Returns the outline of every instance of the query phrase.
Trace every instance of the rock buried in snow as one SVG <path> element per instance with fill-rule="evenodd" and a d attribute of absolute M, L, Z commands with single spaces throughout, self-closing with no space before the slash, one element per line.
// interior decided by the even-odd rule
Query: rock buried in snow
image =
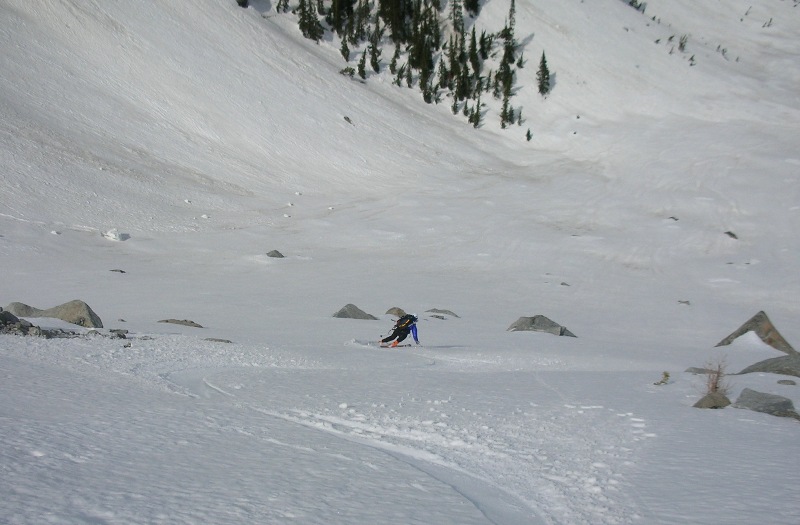
<path fill-rule="evenodd" d="M 764 311 L 760 311 L 739 328 L 717 344 L 717 347 L 731 344 L 735 339 L 752 330 L 763 342 L 787 354 L 798 354 L 777 330 L 769 319 Z"/>
<path fill-rule="evenodd" d="M 793 402 L 789 399 L 781 396 L 759 392 L 745 387 L 737 400 L 732 406 L 736 408 L 747 409 L 781 417 L 788 417 L 800 419 L 800 415 L 794 409 Z"/>
<path fill-rule="evenodd" d="M 280 251 L 276 250 L 273 250 L 269 252 L 268 251 L 267 256 L 273 258 L 284 258 L 284 256 Z"/>
<path fill-rule="evenodd" d="M 201 325 L 190 320 L 165 319 L 157 322 L 162 323 L 166 323 L 182 325 L 191 327 L 200 328 L 204 328 Z"/>
<path fill-rule="evenodd" d="M 440 314 L 457 318 L 459 318 L 459 316 L 453 312 L 449 310 L 444 309 L 432 308 L 434 309 L 427 310 L 427 312 L 435 314 Z"/>
<path fill-rule="evenodd" d="M 347 304 L 334 314 L 333 313 L 333 317 L 338 318 L 363 319 L 361 320 L 377 320 L 377 317 L 371 315 L 358 308 L 358 307 L 352 304 Z"/>
<path fill-rule="evenodd" d="M 109 240 L 116 241 L 125 241 L 129 239 L 130 235 L 126 233 L 121 233 L 115 228 L 114 228 L 102 233 L 103 237 Z"/>
<path fill-rule="evenodd" d="M 542 315 L 536 315 L 532 317 L 521 317 L 508 328 L 507 331 L 536 331 L 548 333 L 555 335 L 562 336 L 577 337 L 566 328 L 562 326 L 546 317 Z"/>
<path fill-rule="evenodd" d="M 84 302 L 80 300 L 74 300 L 46 310 L 38 309 L 25 304 L 16 302 L 9 304 L 5 309 L 19 317 L 37 317 L 54 318 L 58 319 L 87 328 L 102 328 L 103 324 L 98 315 Z"/>

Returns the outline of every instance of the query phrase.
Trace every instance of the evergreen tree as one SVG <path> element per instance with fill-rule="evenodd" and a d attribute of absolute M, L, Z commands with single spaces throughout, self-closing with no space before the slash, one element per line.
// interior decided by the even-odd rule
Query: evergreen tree
<path fill-rule="evenodd" d="M 394 83 L 400 88 L 405 77 L 405 70 L 406 66 L 405 64 L 400 66 L 397 70 L 397 72 L 396 77 Z"/>
<path fill-rule="evenodd" d="M 550 74 L 547 63 L 544 51 L 543 51 L 539 67 L 537 74 L 538 90 L 541 95 L 546 96 L 550 91 Z"/>
<path fill-rule="evenodd" d="M 331 6 L 326 16 L 326 22 L 330 25 L 332 30 L 336 32 L 340 37 L 344 34 L 348 21 L 353 13 L 353 7 L 356 0 L 331 0 Z M 284 0 L 283 1 L 288 2 L 288 0 Z"/>
<path fill-rule="evenodd" d="M 476 76 L 479 76 L 480 71 L 481 67 L 480 60 L 478 53 L 477 42 L 475 27 L 473 26 L 471 33 L 470 40 L 468 55 L 470 63 L 474 72 Z"/>
<path fill-rule="evenodd" d="M 451 0 L 451 11 L 450 15 L 452 22 L 453 27 L 453 31 L 457 34 L 463 34 L 465 30 L 464 25 L 463 17 L 462 4 L 461 0 Z"/>
<path fill-rule="evenodd" d="M 461 64 L 459 60 L 459 55 L 456 42 L 453 35 L 451 34 L 447 50 L 448 52 L 449 78 L 448 86 L 452 91 L 455 84 L 455 80 L 460 77 L 461 69 Z"/>
<path fill-rule="evenodd" d="M 380 46 L 381 34 L 382 32 L 380 28 L 379 21 L 376 21 L 376 25 L 371 37 L 370 52 L 370 64 L 372 68 L 376 73 L 380 72 L 380 59 L 381 51 Z"/>
<path fill-rule="evenodd" d="M 461 74 L 456 81 L 456 90 L 455 95 L 458 100 L 465 100 L 470 98 L 471 92 L 471 79 L 468 67 L 463 67 Z"/>
<path fill-rule="evenodd" d="M 420 82 L 424 101 L 429 104 L 433 102 L 435 91 L 432 81 L 432 74 L 425 83 L 421 77 Z"/>
<path fill-rule="evenodd" d="M 526 139 L 527 141 L 531 141 L 532 137 L 532 133 L 530 129 L 530 127 L 527 131 L 526 135 Z"/>
<path fill-rule="evenodd" d="M 449 73 L 446 68 L 445 63 L 444 56 L 439 61 L 438 75 L 439 77 L 438 87 L 443 90 L 448 88 L 449 77 Z"/>
<path fill-rule="evenodd" d="M 349 62 L 350 50 L 347 44 L 347 40 L 346 38 L 342 38 L 342 40 L 340 48 L 340 52 L 346 62 Z"/>
<path fill-rule="evenodd" d="M 501 123 L 501 128 L 505 129 L 509 120 L 509 101 L 508 97 L 504 97 L 502 104 L 500 117 Z"/>
<path fill-rule="evenodd" d="M 482 104 L 480 96 L 480 91 L 478 91 L 476 101 L 474 112 L 471 122 L 474 128 L 478 128 L 482 122 L 482 114 L 481 107 L 482 109 Z"/>
<path fill-rule="evenodd" d="M 304 37 L 311 39 L 318 43 L 324 34 L 324 30 L 317 17 L 316 8 L 314 0 L 301 0 L 298 8 L 299 16 L 299 27 Z"/>
<path fill-rule="evenodd" d="M 395 47 L 395 51 L 389 66 L 390 72 L 394 75 L 397 71 L 397 63 L 399 59 L 400 55 L 400 43 L 396 41 Z"/>
<path fill-rule="evenodd" d="M 483 31 L 479 40 L 479 49 L 478 47 L 480 57 L 483 61 L 488 59 L 492 44 L 492 38 L 488 36 L 485 31 Z"/>
<path fill-rule="evenodd" d="M 379 46 L 375 44 L 369 44 L 370 56 L 370 64 L 372 68 L 376 73 L 380 73 L 380 60 L 379 62 L 381 52 Z"/>
<path fill-rule="evenodd" d="M 464 8 L 470 15 L 474 17 L 478 15 L 480 9 L 480 5 L 479 0 L 464 0 Z"/>
<path fill-rule="evenodd" d="M 361 58 L 358 64 L 358 66 L 357 70 L 358 74 L 362 79 L 366 79 L 366 59 L 367 55 L 366 50 L 362 53 Z"/>

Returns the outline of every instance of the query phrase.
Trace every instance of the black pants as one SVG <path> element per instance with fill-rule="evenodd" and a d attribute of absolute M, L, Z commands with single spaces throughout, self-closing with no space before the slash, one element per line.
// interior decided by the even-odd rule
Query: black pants
<path fill-rule="evenodd" d="M 408 336 L 410 332 L 410 328 L 406 327 L 407 328 L 395 328 L 391 334 L 385 338 L 381 340 L 382 343 L 386 343 L 396 338 L 398 343 L 402 342 Z"/>

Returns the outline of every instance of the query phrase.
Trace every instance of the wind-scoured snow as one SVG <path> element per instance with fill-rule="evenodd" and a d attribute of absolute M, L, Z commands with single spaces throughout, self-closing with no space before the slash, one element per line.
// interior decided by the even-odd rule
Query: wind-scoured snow
<path fill-rule="evenodd" d="M 3 523 L 594 524 L 794 524 L 800 522 L 797 421 L 739 409 L 699 410 L 691 407 L 705 392 L 705 378 L 683 370 L 723 361 L 731 373 L 780 354 L 750 333 L 726 347 L 713 346 L 762 309 L 791 345 L 799 346 L 800 228 L 800 7 L 791 0 L 708 2 L 648 0 L 644 14 L 617 0 L 517 0 L 515 34 L 525 57 L 511 104 L 523 110 L 523 124 L 499 129 L 499 102 L 487 95 L 483 126 L 476 130 L 444 102 L 427 106 L 418 91 L 394 86 L 389 72 L 349 79 L 336 37 L 317 43 L 301 38 L 295 17 L 262 0 L 243 10 L 233 2 L 4 0 L 0 13 L 0 307 L 18 301 L 43 309 L 81 298 L 104 320 L 100 335 L 75 327 L 85 337 L 49 339 L 0 335 L 0 510 Z M 390 330 L 395 305 L 418 315 L 421 345 L 388 350 L 367 344 Z M 728 375 L 731 400 L 746 387 L 800 401 L 797 385 L 781 385 L 774 374 Z M 505 330 L 520 317 L 541 314 L 567 327 L 577 338 Z M 498 32 L 507 18 L 509 3 L 490 0 L 466 26 Z M 546 99 L 536 92 L 536 68 L 544 50 L 555 85 Z M 372 322 L 331 317 L 348 302 L 381 319 Z M 163 319 L 190 319 L 205 328 L 159 323 Z M 30 318 L 42 327 L 65 328 L 63 321 Z M 126 339 L 107 337 L 112 328 L 129 330 Z M 434 307 L 458 314 L 434 317 Z"/>

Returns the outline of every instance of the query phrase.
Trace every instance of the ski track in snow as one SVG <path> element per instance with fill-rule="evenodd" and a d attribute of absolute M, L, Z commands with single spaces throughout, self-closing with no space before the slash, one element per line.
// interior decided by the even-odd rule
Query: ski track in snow
<path fill-rule="evenodd" d="M 254 349 L 204 342 L 189 345 L 183 336 L 147 336 L 129 339 L 130 348 L 102 338 L 76 341 L 87 349 L 80 353 L 61 349 L 56 342 L 43 342 L 28 348 L 25 353 L 38 359 L 43 354 L 37 346 L 47 346 L 47 360 L 62 366 L 100 374 L 115 373 L 139 383 L 142 388 L 160 390 L 192 398 L 224 412 L 226 407 L 258 414 L 259 418 L 240 418 L 234 427 L 210 417 L 205 421 L 209 428 L 262 441 L 264 446 L 309 448 L 301 444 L 280 442 L 265 434 L 261 417 L 275 418 L 380 451 L 451 487 L 494 524 L 536 523 L 615 524 L 635 522 L 639 516 L 631 496 L 635 491 L 625 479 L 625 470 L 635 462 L 640 445 L 658 436 L 647 429 L 647 422 L 632 413 L 601 405 L 577 403 L 536 370 L 535 358 L 532 370 L 511 373 L 508 393 L 476 397 L 469 394 L 474 387 L 469 381 L 462 387 L 450 380 L 446 397 L 437 386 L 440 376 L 473 378 L 473 366 L 493 366 L 502 373 L 505 362 L 484 358 L 474 349 L 459 358 L 447 355 L 448 350 L 414 349 L 407 351 L 373 348 L 379 357 L 398 359 L 417 367 L 418 383 L 413 392 L 392 387 L 386 371 L 374 370 L 360 384 L 345 373 L 340 381 L 333 380 L 327 390 L 341 390 L 341 396 L 321 398 L 295 391 L 308 381 L 306 375 L 327 372 L 331 364 L 267 348 Z M 545 398 L 547 403 L 522 402 L 527 398 Z M 277 395 L 282 391 L 294 391 L 294 396 Z"/>
<path fill-rule="evenodd" d="M 396 403 L 363 402 L 353 406 L 345 402 L 315 403 L 281 410 L 249 400 L 241 404 L 248 409 L 323 432 L 382 451 L 426 473 L 462 494 L 493 523 L 532 523 L 533 518 L 544 523 L 618 524 L 634 522 L 638 517 L 627 494 L 632 488 L 625 481 L 624 471 L 634 460 L 640 443 L 657 436 L 647 431 L 646 422 L 632 413 L 597 405 L 583 405 L 566 402 L 568 398 L 533 372 L 534 392 L 544 390 L 565 401 L 554 410 L 544 410 L 531 403 L 507 413 L 476 409 L 468 396 L 462 394 L 441 399 L 430 398 L 424 394 L 404 396 Z M 245 387 L 238 381 L 226 385 L 230 371 L 223 371 L 219 380 L 213 377 L 221 371 L 210 369 L 172 375 L 179 387 L 198 396 L 207 395 L 208 390 L 234 400 Z M 403 351 L 404 358 L 425 362 L 425 367 L 442 366 L 459 374 L 466 360 L 468 371 L 474 363 L 487 364 L 487 359 L 454 359 L 441 352 L 422 350 L 415 352 Z M 203 376 L 201 382 L 187 378 Z M 557 436 L 571 436 L 568 441 Z"/>

